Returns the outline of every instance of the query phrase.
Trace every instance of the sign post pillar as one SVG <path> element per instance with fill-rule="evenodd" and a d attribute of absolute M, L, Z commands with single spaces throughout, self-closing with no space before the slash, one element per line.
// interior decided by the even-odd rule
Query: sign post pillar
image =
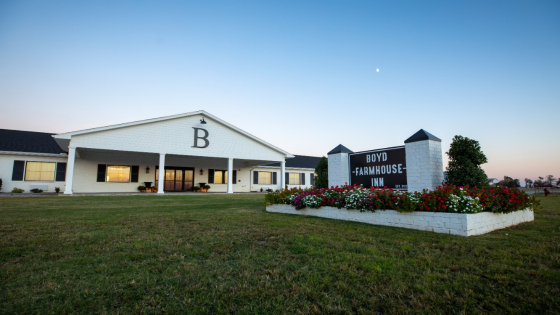
<path fill-rule="evenodd" d="M 416 133 L 405 141 L 407 172 L 408 192 L 421 191 L 426 188 L 432 190 L 443 184 L 443 168 L 441 140 L 433 135 L 421 129 Z"/>
<path fill-rule="evenodd" d="M 328 183 L 329 187 L 336 186 L 341 186 L 349 183 L 349 153 L 353 152 L 341 144 L 335 148 L 328 153 Z"/>

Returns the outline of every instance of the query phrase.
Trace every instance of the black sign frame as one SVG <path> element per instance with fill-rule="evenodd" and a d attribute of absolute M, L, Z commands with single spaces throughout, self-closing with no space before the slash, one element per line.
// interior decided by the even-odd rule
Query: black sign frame
<path fill-rule="evenodd" d="M 383 188 L 384 187 L 402 190 L 407 190 L 406 154 L 405 146 L 392 147 L 377 149 L 353 153 L 349 153 L 348 164 L 350 185 L 361 185 L 366 188 L 377 187 Z"/>

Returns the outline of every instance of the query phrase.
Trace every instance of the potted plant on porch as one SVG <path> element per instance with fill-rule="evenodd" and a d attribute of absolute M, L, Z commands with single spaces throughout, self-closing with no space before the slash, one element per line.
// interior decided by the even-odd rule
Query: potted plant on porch
<path fill-rule="evenodd" d="M 203 192 L 208 192 L 209 188 L 210 190 L 210 185 L 205 185 L 204 188 Z"/>

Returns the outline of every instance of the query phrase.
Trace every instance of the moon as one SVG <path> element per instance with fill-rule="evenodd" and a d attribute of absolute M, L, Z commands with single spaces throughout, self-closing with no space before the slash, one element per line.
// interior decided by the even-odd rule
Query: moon
<path fill-rule="evenodd" d="M 378 67 L 376 70 L 376 72 L 379 72 L 380 71 Z"/>

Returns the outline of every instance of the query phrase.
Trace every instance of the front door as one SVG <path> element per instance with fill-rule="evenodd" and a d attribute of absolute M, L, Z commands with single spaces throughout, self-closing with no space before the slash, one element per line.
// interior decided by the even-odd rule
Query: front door
<path fill-rule="evenodd" d="M 194 183 L 194 169 L 185 167 L 165 167 L 164 186 L 164 191 L 191 191 Z M 156 169 L 156 180 L 155 178 L 156 187 L 158 187 L 159 169 Z"/>

